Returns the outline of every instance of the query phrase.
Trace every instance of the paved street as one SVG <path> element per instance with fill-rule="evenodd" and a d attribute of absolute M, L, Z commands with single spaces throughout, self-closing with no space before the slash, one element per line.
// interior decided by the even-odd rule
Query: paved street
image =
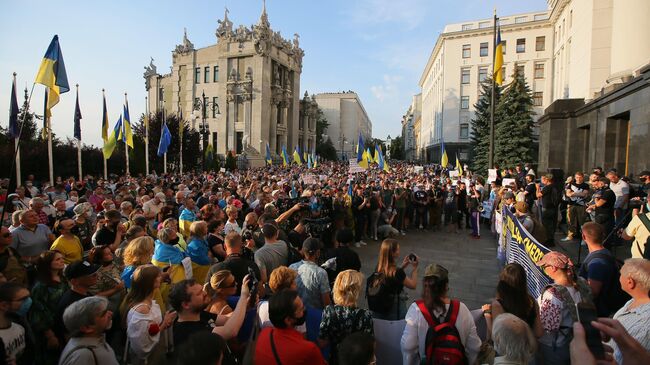
<path fill-rule="evenodd" d="M 481 227 L 483 234 L 480 240 L 471 239 L 469 230 L 462 230 L 457 234 L 452 233 L 411 230 L 405 235 L 398 238 L 402 257 L 412 252 L 420 257 L 419 276 L 417 290 L 407 290 L 411 301 L 421 297 L 422 279 L 425 267 L 434 262 L 441 264 L 450 271 L 450 293 L 453 298 L 457 298 L 464 302 L 470 309 L 476 309 L 493 297 L 497 281 L 499 270 L 496 258 L 496 241 L 486 227 Z M 354 249 L 359 253 L 362 263 L 362 271 L 366 277 L 371 274 L 377 262 L 380 243 L 368 239 L 368 246 Z M 366 302 L 362 299 L 362 306 L 367 306 Z M 407 275 L 412 270 L 408 268 Z"/>

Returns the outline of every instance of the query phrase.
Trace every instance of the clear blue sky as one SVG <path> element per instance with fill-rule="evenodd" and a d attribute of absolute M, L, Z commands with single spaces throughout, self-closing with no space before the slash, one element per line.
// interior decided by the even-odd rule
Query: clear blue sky
<path fill-rule="evenodd" d="M 101 89 L 105 87 L 111 125 L 116 121 L 127 91 L 132 119 L 144 112 L 144 90 L 143 68 L 153 56 L 160 72 L 167 72 L 171 64 L 171 50 L 182 41 L 183 27 L 187 28 L 189 38 L 197 48 L 216 43 L 215 30 L 226 6 L 230 9 L 229 17 L 235 25 L 256 23 L 261 12 L 262 0 L 106 1 L 3 1 L 0 19 L 0 125 L 7 126 L 12 72 L 18 72 L 19 103 L 22 104 L 22 89 L 32 84 L 44 53 L 53 35 L 59 35 L 71 89 L 53 110 L 53 130 L 60 137 L 73 136 L 74 84 L 79 84 L 82 115 L 82 140 L 88 144 L 101 145 L 100 129 L 101 115 Z M 546 0 L 468 0 L 458 1 L 436 0 L 330 0 L 324 1 L 302 0 L 267 0 L 267 10 L 272 29 L 280 31 L 287 39 L 299 32 L 301 46 L 305 51 L 300 94 L 352 90 L 358 93 L 372 121 L 374 137 L 396 136 L 401 132 L 400 119 L 407 109 L 413 94 L 419 93 L 418 81 L 438 35 L 445 24 L 490 17 L 495 6 L 501 14 L 506 15 L 546 9 Z M 43 86 L 36 85 L 31 109 L 42 113 Z"/>

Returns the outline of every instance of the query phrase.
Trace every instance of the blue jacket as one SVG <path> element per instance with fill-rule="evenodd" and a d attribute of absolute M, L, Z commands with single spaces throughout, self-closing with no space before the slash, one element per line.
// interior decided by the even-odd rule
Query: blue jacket
<path fill-rule="evenodd" d="M 181 264 L 181 262 L 187 255 L 184 253 L 175 246 L 169 245 L 164 243 L 159 240 L 156 240 L 155 243 L 154 253 L 152 259 L 162 263 L 177 264 Z"/>
<path fill-rule="evenodd" d="M 211 263 L 208 254 L 209 248 L 206 240 L 196 237 L 192 237 L 188 244 L 187 249 L 187 253 L 193 262 L 200 265 L 208 265 Z"/>

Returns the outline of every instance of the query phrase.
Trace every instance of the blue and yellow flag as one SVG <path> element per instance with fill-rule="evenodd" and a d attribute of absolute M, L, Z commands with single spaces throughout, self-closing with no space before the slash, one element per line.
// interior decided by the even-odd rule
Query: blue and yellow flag
<path fill-rule="evenodd" d="M 385 161 L 381 148 L 380 144 L 377 148 L 378 148 L 378 156 L 379 160 L 378 163 L 379 169 L 384 171 L 389 172 L 389 168 L 388 164 Z"/>
<path fill-rule="evenodd" d="M 461 176 L 463 175 L 463 171 L 462 166 L 458 158 L 458 154 L 456 154 L 456 170 L 458 170 L 459 174 L 459 176 Z"/>
<path fill-rule="evenodd" d="M 374 159 L 373 157 L 375 163 L 379 164 L 380 160 L 379 153 L 379 148 L 377 144 L 375 147 L 374 155 Z"/>
<path fill-rule="evenodd" d="M 293 153 L 293 159 L 296 164 L 300 166 L 302 163 L 301 164 L 301 159 L 300 154 L 298 150 L 298 146 L 296 146 Z"/>
<path fill-rule="evenodd" d="M 122 128 L 122 116 L 120 116 L 109 136 L 103 147 L 102 152 L 103 150 L 104 159 L 108 160 L 111 156 L 115 148 L 121 132 Z"/>
<path fill-rule="evenodd" d="M 493 75 L 495 84 L 502 85 L 504 77 L 503 72 L 503 44 L 501 40 L 500 29 L 500 25 L 497 25 L 497 30 L 496 43 L 494 49 L 494 62 Z"/>
<path fill-rule="evenodd" d="M 363 160 L 364 144 L 363 139 L 361 133 L 359 133 L 359 135 L 357 147 L 357 162 L 361 162 Z"/>
<path fill-rule="evenodd" d="M 266 155 L 265 160 L 267 165 L 271 166 L 272 164 L 272 159 L 270 149 L 270 147 L 267 141 L 266 146 Z"/>
<path fill-rule="evenodd" d="M 133 142 L 133 138 L 130 120 L 128 102 L 129 101 L 125 100 L 123 126 L 122 141 L 127 144 L 130 148 L 134 148 Z"/>
<path fill-rule="evenodd" d="M 348 189 L 347 194 L 350 199 L 352 198 L 353 194 L 353 188 L 352 184 L 353 185 L 351 181 L 350 181 L 348 185 Z"/>
<path fill-rule="evenodd" d="M 102 138 L 105 144 L 107 141 L 109 136 L 108 135 L 109 122 L 108 117 L 106 101 L 105 95 L 103 95 L 103 103 L 102 124 Z"/>
<path fill-rule="evenodd" d="M 283 146 L 281 155 L 283 162 L 283 166 L 286 167 L 289 163 L 289 157 L 286 150 L 286 146 Z"/>
<path fill-rule="evenodd" d="M 69 91 L 69 86 L 63 58 L 58 39 L 58 35 L 55 35 L 52 40 L 45 54 L 36 77 L 35 83 L 39 83 L 48 87 L 50 91 L 50 94 L 48 98 L 47 109 L 50 109 L 56 105 L 59 101 L 59 95 Z"/>
<path fill-rule="evenodd" d="M 442 168 L 447 168 L 448 164 L 448 158 L 444 145 L 444 141 L 441 141 L 441 162 Z"/>
<path fill-rule="evenodd" d="M 213 147 L 211 143 L 208 143 L 208 145 L 205 152 L 206 165 L 209 171 L 209 167 L 212 164 L 214 156 Z"/>

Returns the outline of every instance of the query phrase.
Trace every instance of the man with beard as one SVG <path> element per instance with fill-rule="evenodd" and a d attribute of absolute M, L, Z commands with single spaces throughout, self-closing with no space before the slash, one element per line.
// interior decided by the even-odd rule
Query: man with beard
<path fill-rule="evenodd" d="M 234 310 L 228 317 L 224 316 L 220 316 L 204 311 L 210 300 L 203 288 L 203 286 L 192 279 L 181 281 L 173 285 L 169 294 L 169 303 L 177 312 L 177 318 L 174 322 L 173 327 L 173 337 L 174 347 L 179 347 L 188 338 L 193 334 L 202 331 L 210 331 L 223 337 L 226 341 L 237 336 L 245 317 L 247 305 L 250 295 L 248 284 L 250 279 L 246 276 L 243 283 L 240 297 Z"/>

